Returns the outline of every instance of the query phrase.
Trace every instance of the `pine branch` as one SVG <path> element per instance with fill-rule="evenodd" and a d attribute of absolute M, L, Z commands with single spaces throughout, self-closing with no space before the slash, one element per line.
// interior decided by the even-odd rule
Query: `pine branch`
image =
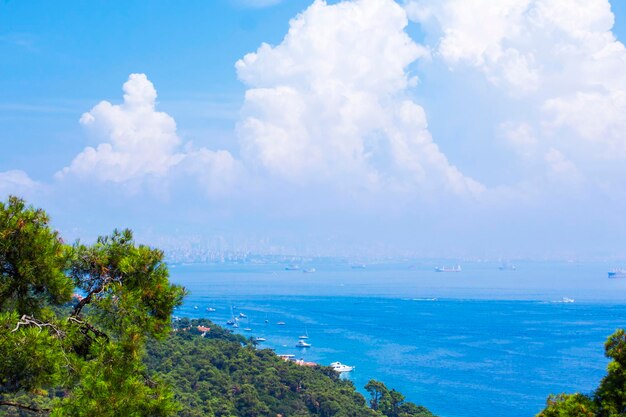
<path fill-rule="evenodd" d="M 0 400 L 0 406 L 7 406 L 17 408 L 23 410 L 29 411 L 40 414 L 46 414 L 50 413 L 51 409 L 42 409 L 27 405 L 13 402 Z"/>
<path fill-rule="evenodd" d="M 77 318 L 73 316 L 70 316 L 67 320 L 76 323 L 81 327 L 81 332 L 88 337 L 87 332 L 91 331 L 96 337 L 102 337 L 106 339 L 107 340 L 109 340 L 109 336 L 105 333 L 99 330 L 89 323 L 87 322 L 82 321 Z"/>

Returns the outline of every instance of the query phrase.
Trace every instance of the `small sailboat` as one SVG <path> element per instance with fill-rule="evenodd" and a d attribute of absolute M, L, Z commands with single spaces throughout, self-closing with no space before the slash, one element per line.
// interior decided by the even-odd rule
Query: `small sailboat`
<path fill-rule="evenodd" d="M 251 332 L 252 330 L 252 328 L 250 326 L 250 322 L 249 317 L 248 319 L 246 315 L 247 325 L 247 327 L 243 329 L 244 331 Z"/>
<path fill-rule="evenodd" d="M 238 317 L 237 319 L 234 315 L 233 308 L 235 307 L 231 306 L 231 319 L 230 319 L 225 323 L 228 325 L 237 328 L 235 327 L 239 327 L 238 322 Z"/>
<path fill-rule="evenodd" d="M 304 335 L 300 335 L 299 338 L 301 340 L 305 340 L 309 338 L 308 332 L 305 326 L 305 333 Z"/>

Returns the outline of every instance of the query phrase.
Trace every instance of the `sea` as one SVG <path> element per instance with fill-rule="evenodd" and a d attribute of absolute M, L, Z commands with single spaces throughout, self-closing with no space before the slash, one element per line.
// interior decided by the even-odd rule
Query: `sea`
<path fill-rule="evenodd" d="M 223 326 L 231 317 L 243 315 L 235 332 L 250 337 L 261 337 L 267 340 L 258 346 L 324 365 L 337 361 L 357 368 L 346 375 L 365 396 L 364 386 L 372 379 L 383 381 L 387 386 L 403 393 L 407 400 L 424 405 L 440 417 L 511 417 L 534 416 L 543 408 L 549 393 L 576 392 L 590 393 L 605 374 L 608 361 L 604 355 L 604 341 L 617 328 L 626 327 L 626 279 L 607 279 L 607 271 L 616 266 L 609 263 L 549 262 L 520 262 L 502 271 L 498 262 L 462 262 L 460 272 L 434 272 L 437 266 L 456 266 L 457 262 L 431 260 L 353 264 L 341 260 L 319 259 L 300 264 L 297 270 L 286 270 L 286 262 L 170 264 L 171 281 L 185 286 L 190 294 L 174 314 L 179 317 L 206 317 Z M 296 348 L 300 336 L 308 336 L 309 348 Z"/>

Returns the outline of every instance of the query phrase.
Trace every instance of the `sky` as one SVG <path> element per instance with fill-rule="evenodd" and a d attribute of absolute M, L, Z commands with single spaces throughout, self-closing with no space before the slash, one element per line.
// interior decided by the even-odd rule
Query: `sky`
<path fill-rule="evenodd" d="M 117 227 L 132 227 L 139 240 L 168 249 L 193 243 L 228 250 L 311 255 L 503 258 L 626 259 L 626 186 L 626 4 L 611 0 L 347 0 L 341 1 L 257 0 L 85 2 L 0 1 L 0 198 L 14 193 L 47 210 L 65 239 L 90 240 Z"/>

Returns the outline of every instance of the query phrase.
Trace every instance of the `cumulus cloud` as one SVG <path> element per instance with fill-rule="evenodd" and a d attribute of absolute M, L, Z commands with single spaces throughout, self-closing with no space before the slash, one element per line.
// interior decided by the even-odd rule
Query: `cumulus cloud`
<path fill-rule="evenodd" d="M 449 66 L 457 77 L 468 76 L 468 71 L 481 73 L 501 95 L 506 106 L 499 109 L 499 113 L 518 122 L 495 120 L 496 130 L 522 157 L 544 162 L 548 172 L 566 172 L 576 177 L 595 177 L 601 183 L 598 168 L 606 159 L 626 159 L 626 137 L 622 134 L 626 129 L 626 49 L 613 33 L 614 16 L 608 0 L 407 0 L 404 5 L 408 15 L 425 29 L 435 58 Z M 519 108 L 523 108 L 526 119 L 520 119 Z M 563 159 L 566 153 L 574 162 Z"/>
<path fill-rule="evenodd" d="M 170 115 L 156 110 L 157 92 L 153 85 L 144 74 L 131 74 L 128 80 L 123 86 L 124 95 L 122 104 L 112 104 L 107 101 L 102 101 L 80 118 L 80 123 L 99 140 L 104 140 L 95 147 L 88 147 L 74 158 L 71 164 L 57 173 L 57 178 L 75 177 L 115 183 L 140 183 L 146 180 L 161 180 L 176 175 L 192 173 L 211 191 L 226 189 L 237 169 L 237 163 L 229 152 L 225 151 L 216 152 L 203 148 L 195 150 L 188 146 L 186 150 L 181 149 L 182 142 L 177 134 L 175 121 Z"/>
<path fill-rule="evenodd" d="M 408 22 L 405 10 L 392 0 L 355 0 L 329 5 L 325 1 L 317 0 L 307 9 L 291 21 L 288 33 L 278 46 L 262 44 L 256 52 L 248 54 L 235 64 L 239 78 L 249 86 L 238 129 L 243 157 L 248 164 L 259 167 L 274 175 L 299 184 L 330 183 L 341 186 L 361 185 L 368 188 L 429 186 L 444 187 L 462 193 L 476 193 L 483 189 L 482 185 L 464 175 L 448 161 L 434 142 L 429 132 L 424 109 L 409 98 L 409 88 L 416 82 L 409 72 L 410 64 L 429 56 L 428 50 L 414 42 L 405 31 Z"/>
<path fill-rule="evenodd" d="M 613 17 L 608 0 L 503 0 L 495 2 L 487 0 L 409 0 L 406 7 L 411 18 L 423 24 L 438 38 L 436 42 L 437 54 L 451 65 L 470 65 L 485 73 L 490 80 L 520 95 L 533 93 L 546 86 L 564 88 L 572 82 L 585 83 L 589 85 L 602 84 L 608 81 L 602 78 L 609 65 L 615 67 L 623 49 L 611 32 Z M 604 63 L 594 62 L 600 58 Z"/>
<path fill-rule="evenodd" d="M 28 193 L 41 187 L 39 183 L 31 179 L 25 171 L 17 170 L 8 170 L 10 171 L 0 172 L 0 195 L 5 197 L 11 194 L 20 195 L 28 194 Z"/>
<path fill-rule="evenodd" d="M 118 106 L 106 101 L 99 102 L 90 112 L 84 113 L 79 121 L 100 139 L 107 140 L 96 147 L 87 147 L 83 152 L 76 156 L 70 165 L 61 171 L 60 175 L 92 176 L 103 181 L 121 182 L 148 175 L 163 176 L 184 157 L 175 151 L 181 142 L 176 133 L 176 124 L 172 116 L 155 110 L 157 93 L 153 85 L 144 74 L 131 74 L 128 80 L 123 86 L 124 102 Z"/>

